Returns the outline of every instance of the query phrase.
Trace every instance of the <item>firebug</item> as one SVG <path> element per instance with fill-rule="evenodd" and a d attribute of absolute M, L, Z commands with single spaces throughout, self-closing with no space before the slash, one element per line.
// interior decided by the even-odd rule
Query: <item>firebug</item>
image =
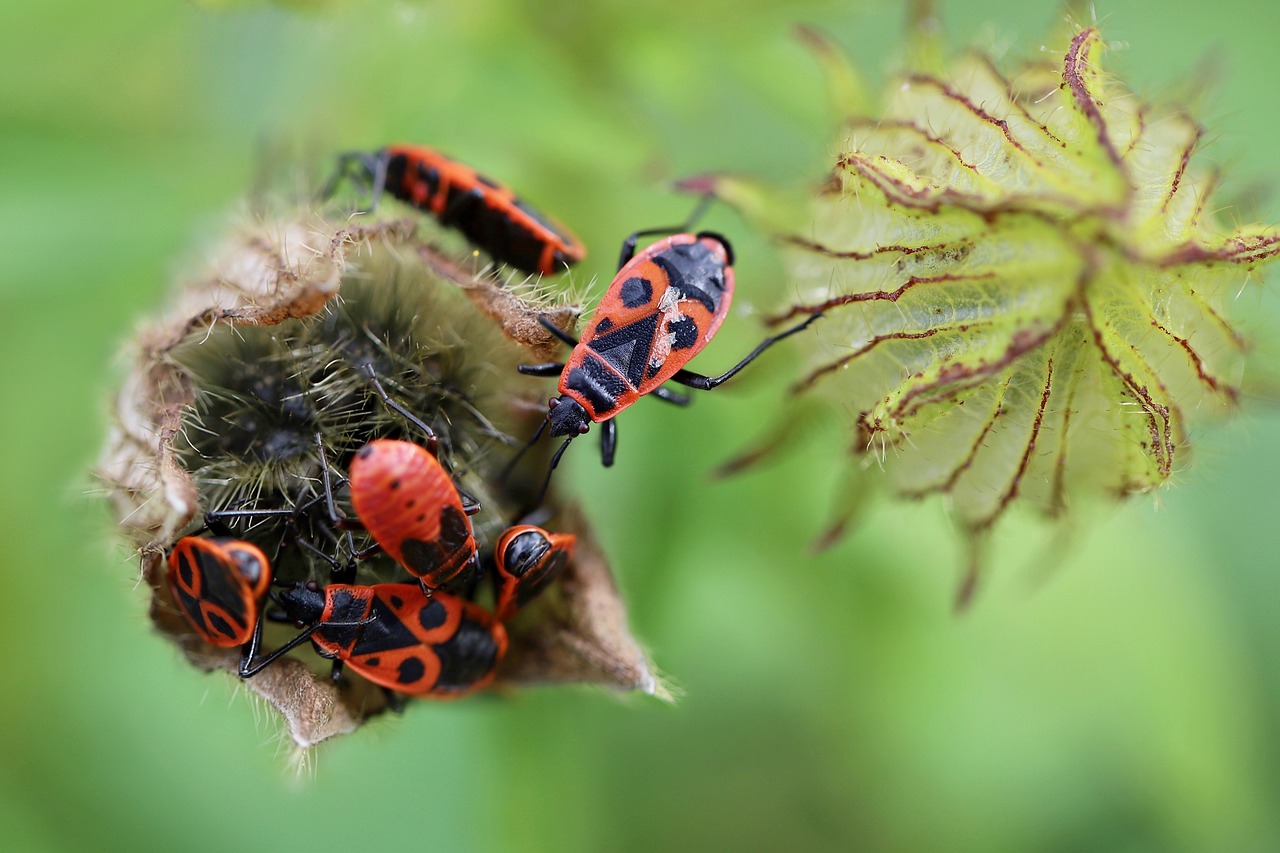
<path fill-rule="evenodd" d="M 460 230 L 470 242 L 498 260 L 524 272 L 550 275 L 560 272 L 585 257 L 585 247 L 569 230 L 518 198 L 511 189 L 426 146 L 392 145 L 372 153 L 357 152 L 340 155 L 338 171 L 330 182 L 327 194 L 345 174 L 353 174 L 373 186 L 376 207 L 377 195 L 384 192 L 438 218 L 442 225 Z"/>
<path fill-rule="evenodd" d="M 350 461 L 348 481 L 352 506 L 359 522 L 384 551 L 420 580 L 425 589 L 432 590 L 461 579 L 475 568 L 477 549 L 466 507 L 450 476 L 433 454 L 422 446 L 403 440 L 377 439 L 361 447 Z"/>
<path fill-rule="evenodd" d="M 460 597 L 439 591 L 429 596 L 418 584 L 380 584 L 365 586 L 333 584 L 323 588 L 310 581 L 284 589 L 275 597 L 287 616 L 304 627 L 301 633 L 260 661 L 250 661 L 241 667 L 241 677 L 252 677 L 281 656 L 309 638 L 320 655 L 340 662 L 371 682 L 400 693 L 447 698 L 459 697 L 489 684 L 507 649 L 507 634 L 501 623 L 479 606 Z"/>
<path fill-rule="evenodd" d="M 669 380 L 700 390 L 711 390 L 726 382 L 776 342 L 804 330 L 823 314 L 814 314 L 796 326 L 764 340 L 741 361 L 721 376 L 709 377 L 686 370 L 683 366 L 708 344 L 727 316 L 734 290 L 733 251 L 727 239 L 713 232 L 678 233 L 657 241 L 636 255 L 636 239 L 645 234 L 669 232 L 671 228 L 634 233 L 624 241 L 616 276 L 577 340 L 543 318 L 542 325 L 574 349 L 566 362 L 520 366 L 521 373 L 539 376 L 559 375 L 559 397 L 551 400 L 547 417 L 530 441 L 531 445 L 549 424 L 551 435 L 568 437 L 552 458 L 552 469 L 574 436 L 586 433 L 593 422 L 602 424 L 602 461 L 607 467 L 613 463 L 616 446 L 615 416 L 648 393 L 668 402 L 686 405 L 688 398 L 660 387 Z"/>
<path fill-rule="evenodd" d="M 182 615 L 207 643 L 220 647 L 235 647 L 249 642 L 258 620 L 260 604 L 271 582 L 270 563 L 261 550 L 251 543 L 231 538 L 208 538 L 186 535 L 176 543 L 169 554 L 166 581 Z"/>
<path fill-rule="evenodd" d="M 556 579 L 572 555 L 576 540 L 575 535 L 550 533 L 534 525 L 516 525 L 506 530 L 499 539 L 494 552 L 496 594 L 495 599 L 495 616 L 505 622 Z"/>

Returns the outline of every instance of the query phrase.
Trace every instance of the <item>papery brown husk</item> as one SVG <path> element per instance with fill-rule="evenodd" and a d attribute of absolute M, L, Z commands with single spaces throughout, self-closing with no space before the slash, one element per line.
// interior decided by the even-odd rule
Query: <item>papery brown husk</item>
<path fill-rule="evenodd" d="M 544 315 L 562 327 L 572 327 L 577 312 L 568 307 L 550 308 L 530 301 L 497 277 L 455 261 L 418 237 L 419 222 L 407 219 L 351 228 L 307 214 L 298 218 L 242 227 L 217 250 L 206 274 L 184 287 L 170 316 L 143 328 L 134 341 L 131 366 L 115 402 L 114 423 L 97 474 L 106 486 L 125 537 L 139 553 L 141 575 L 152 591 L 151 617 L 158 631 L 181 648 L 190 662 L 204 670 L 236 671 L 241 652 L 207 646 L 179 614 L 163 581 L 166 551 L 204 510 L 194 483 L 174 447 L 196 394 L 190 375 L 171 358 L 174 349 L 222 323 L 260 327 L 318 314 L 340 292 L 344 274 L 359 270 L 361 254 L 377 247 L 420 262 L 445 287 L 462 288 L 478 311 L 491 318 L 530 361 L 546 361 L 557 355 L 559 344 L 537 322 Z M 500 690 L 518 685 L 585 683 L 668 698 L 655 669 L 628 629 L 625 609 L 607 562 L 581 514 L 552 493 L 547 500 L 557 528 L 578 535 L 577 553 L 546 597 L 510 625 L 511 647 L 491 687 Z M 300 660 L 288 658 L 243 683 L 282 714 L 292 739 L 303 748 L 354 729 L 387 706 L 385 692 L 356 677 L 347 678 L 341 687 Z M 537 407 L 523 399 L 524 410 L 537 418 Z"/>

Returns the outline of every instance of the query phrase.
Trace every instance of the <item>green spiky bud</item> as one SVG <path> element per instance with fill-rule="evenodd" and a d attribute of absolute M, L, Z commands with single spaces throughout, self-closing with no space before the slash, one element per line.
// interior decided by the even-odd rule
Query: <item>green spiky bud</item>
<path fill-rule="evenodd" d="M 1002 73 L 983 56 L 968 55 L 929 73 L 909 72 L 891 82 L 878 110 L 849 117 L 828 180 L 800 211 L 748 181 L 724 177 L 687 182 L 687 187 L 715 192 L 753 217 L 787 249 L 794 300 L 773 321 L 819 312 L 827 315 L 808 342 L 812 363 L 795 390 L 833 400 L 851 419 L 848 445 L 855 454 L 874 454 L 898 495 L 945 494 L 959 522 L 975 534 L 986 530 L 1017 502 L 1057 516 L 1078 496 L 1123 497 L 1151 490 L 1185 468 L 1192 425 L 1231 410 L 1238 400 L 1247 346 L 1225 312 L 1227 301 L 1280 252 L 1280 235 L 1274 227 L 1224 222 L 1211 200 L 1219 177 L 1196 163 L 1203 130 L 1181 110 L 1147 105 L 1100 68 L 1104 45 L 1096 29 L 1077 31 L 1062 54 Z M 829 70 L 835 92 L 848 101 L 852 74 Z M 829 45 L 808 32 L 827 68 L 841 67 Z"/>

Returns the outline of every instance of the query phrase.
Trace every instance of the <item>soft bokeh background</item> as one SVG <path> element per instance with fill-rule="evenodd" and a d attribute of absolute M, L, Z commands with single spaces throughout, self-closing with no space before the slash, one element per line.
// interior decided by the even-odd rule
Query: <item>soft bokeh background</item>
<path fill-rule="evenodd" d="M 8 2 L 0 14 L 0 516 L 5 521 L 0 552 L 0 843 L 7 849 L 390 849 L 594 851 L 604 849 L 1273 849 L 1280 844 L 1280 534 L 1274 497 L 1280 474 L 1280 412 L 1265 391 L 1238 422 L 1203 434 L 1194 465 L 1158 496 L 1086 518 L 1059 539 L 1022 520 L 1006 525 L 990 585 L 963 619 L 949 607 L 961 551 L 938 505 L 877 505 L 853 537 L 817 559 L 807 555 L 830 495 L 826 461 L 809 451 L 726 484 L 706 475 L 770 415 L 788 357 L 772 354 L 755 377 L 682 411 L 641 403 L 622 420 L 620 464 L 606 473 L 586 447 L 571 455 L 561 476 L 588 501 L 632 607 L 634 626 L 685 696 L 676 707 L 572 688 L 414 708 L 321 750 L 299 776 L 270 725 L 225 677 L 195 673 L 148 628 L 131 558 L 112 542 L 106 512 L 85 473 L 100 448 L 117 347 L 226 222 L 228 212 L 281 144 L 325 161 L 333 151 L 399 140 L 427 141 L 482 167 L 574 226 L 593 250 L 575 276 L 608 278 L 617 243 L 628 230 L 680 220 L 690 205 L 662 181 L 705 169 L 736 169 L 794 180 L 813 174 L 829 142 L 822 79 L 789 30 L 797 20 L 823 27 L 879 75 L 901 47 L 901 11 L 871 2 L 680 2 L 293 4 Z M 1153 97 L 1168 93 L 1206 57 L 1215 57 L 1221 85 L 1198 113 L 1211 128 L 1208 156 L 1230 170 L 1229 190 L 1274 186 L 1280 122 L 1280 14 L 1269 0 L 1099 3 L 1109 70 Z M 951 43 L 1033 53 L 1061 15 L 1048 0 L 953 1 L 941 9 Z M 723 208 L 708 223 L 736 236 L 741 305 L 778 295 L 779 259 Z M 761 333 L 741 316 L 698 361 L 707 372 L 728 367 Z M 1241 314 L 1275 307 L 1275 284 L 1242 293 Z"/>

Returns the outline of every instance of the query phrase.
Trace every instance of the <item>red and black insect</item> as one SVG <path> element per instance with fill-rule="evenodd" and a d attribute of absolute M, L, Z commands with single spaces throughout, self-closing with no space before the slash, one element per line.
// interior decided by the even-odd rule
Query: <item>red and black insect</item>
<path fill-rule="evenodd" d="M 465 505 L 449 474 L 430 451 L 419 445 L 403 440 L 379 439 L 366 444 L 356 452 L 350 463 L 348 479 L 352 506 L 359 522 L 385 552 L 418 578 L 427 592 L 464 579 L 477 565 L 477 549 L 468 515 L 479 507 Z"/>
<path fill-rule="evenodd" d="M 376 207 L 377 194 L 383 192 L 436 216 L 443 225 L 459 229 L 470 242 L 498 260 L 527 273 L 556 274 L 585 257 L 585 246 L 563 226 L 526 204 L 505 186 L 426 146 L 393 145 L 372 153 L 357 152 L 340 155 L 338 170 L 328 187 L 327 195 L 343 176 L 352 172 L 374 187 Z"/>
<path fill-rule="evenodd" d="M 567 362 L 520 366 L 521 373 L 540 376 L 560 375 L 560 397 L 551 400 L 548 416 L 531 441 L 531 445 L 549 424 L 552 436 L 569 436 L 551 460 L 553 469 L 572 438 L 587 432 L 591 423 L 602 423 L 602 458 L 605 466 L 612 464 L 616 447 L 615 416 L 648 393 L 668 402 L 685 405 L 689 399 L 659 386 L 669 380 L 700 390 L 711 390 L 728 380 L 775 343 L 803 330 L 822 315 L 817 313 L 793 328 L 768 338 L 726 373 L 712 378 L 683 369 L 685 364 L 708 344 L 727 316 L 734 290 L 733 251 L 727 239 L 713 232 L 678 233 L 654 243 L 636 255 L 635 246 L 639 236 L 673 229 L 632 233 L 623 244 L 617 273 L 578 341 L 543 318 L 542 325 L 574 349 Z"/>
<path fill-rule="evenodd" d="M 209 644 L 220 647 L 240 646 L 250 641 L 258 621 L 260 604 L 271 582 L 270 564 L 261 550 L 251 543 L 231 538 L 207 538 L 186 535 L 175 544 L 168 557 L 167 583 L 179 610 L 197 633 Z"/>
<path fill-rule="evenodd" d="M 534 525 L 518 525 L 507 529 L 500 537 L 494 552 L 495 572 L 495 616 L 505 622 L 556 579 L 572 555 L 576 540 L 575 535 L 550 533 Z"/>
<path fill-rule="evenodd" d="M 240 676 L 249 678 L 309 638 L 320 655 L 341 662 L 369 681 L 400 693 L 447 698 L 459 697 L 488 685 L 508 648 L 505 627 L 479 605 L 441 591 L 429 596 L 417 584 L 380 584 L 368 586 L 334 584 L 321 588 L 314 581 L 284 589 L 276 596 L 287 617 L 305 627 L 301 633 L 260 661 L 247 660 L 241 667 Z"/>

